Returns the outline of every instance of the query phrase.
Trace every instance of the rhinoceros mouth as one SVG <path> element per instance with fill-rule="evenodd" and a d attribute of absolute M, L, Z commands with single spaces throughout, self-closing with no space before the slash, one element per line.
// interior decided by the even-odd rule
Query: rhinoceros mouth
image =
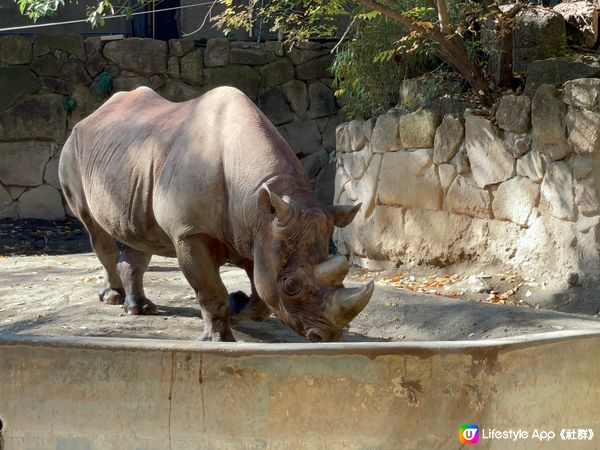
<path fill-rule="evenodd" d="M 334 342 L 339 340 L 341 336 L 342 332 L 341 330 L 337 332 L 333 333 L 328 332 L 318 328 L 310 328 L 306 333 L 306 337 L 309 341 L 313 343 L 326 342 Z"/>

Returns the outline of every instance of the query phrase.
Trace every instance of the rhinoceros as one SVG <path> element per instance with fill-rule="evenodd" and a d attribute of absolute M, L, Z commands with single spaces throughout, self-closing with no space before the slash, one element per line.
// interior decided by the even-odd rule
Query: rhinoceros
<path fill-rule="evenodd" d="M 168 102 L 150 89 L 142 87 L 126 93 L 117 93 L 97 110 L 74 127 L 62 151 L 59 166 L 59 175 L 63 193 L 72 212 L 84 225 L 89 233 L 92 247 L 105 270 L 106 285 L 99 295 L 106 304 L 121 304 L 128 314 L 158 314 L 157 307 L 145 296 L 142 279 L 153 254 L 177 258 L 183 274 L 195 292 L 204 322 L 204 332 L 199 339 L 207 341 L 235 341 L 229 323 L 242 319 L 263 320 L 273 312 L 277 318 L 310 341 L 330 341 L 339 339 L 343 329 L 367 304 L 373 292 L 373 282 L 357 288 L 344 288 L 343 282 L 350 268 L 344 256 L 329 256 L 328 245 L 335 226 L 344 227 L 352 221 L 361 206 L 321 206 L 296 155 L 263 113 L 239 90 L 229 87 L 216 88 L 196 99 L 181 103 Z M 243 268 L 251 280 L 252 291 L 250 296 L 238 291 L 229 296 L 220 276 L 219 268 L 227 262 Z"/>

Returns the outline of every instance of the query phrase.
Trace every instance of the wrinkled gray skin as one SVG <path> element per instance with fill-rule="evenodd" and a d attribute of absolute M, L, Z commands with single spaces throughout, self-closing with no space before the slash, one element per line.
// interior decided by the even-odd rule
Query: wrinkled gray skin
<path fill-rule="evenodd" d="M 328 258 L 328 243 L 335 225 L 345 227 L 353 218 L 361 205 L 323 208 L 316 198 L 301 165 L 292 150 L 268 120 L 244 94 L 234 88 L 225 87 L 212 90 L 198 99 L 182 103 L 171 103 L 147 88 L 116 94 L 99 109 L 75 126 L 62 151 L 59 167 L 60 181 L 69 206 L 89 231 L 94 251 L 106 270 L 106 285 L 99 298 L 108 304 L 121 304 L 129 314 L 157 314 L 157 308 L 144 294 L 142 278 L 153 254 L 177 258 L 182 271 L 196 294 L 205 324 L 201 340 L 234 341 L 229 322 L 243 319 L 264 320 L 271 312 L 297 332 L 312 341 L 338 340 L 342 330 L 366 305 L 373 291 L 373 284 L 354 289 L 343 289 L 342 282 L 348 271 L 348 263 L 344 257 Z M 245 269 L 252 282 L 252 296 L 237 292 L 229 297 L 219 275 L 219 267 L 228 261 Z M 125 244 L 119 255 L 115 240 Z"/>

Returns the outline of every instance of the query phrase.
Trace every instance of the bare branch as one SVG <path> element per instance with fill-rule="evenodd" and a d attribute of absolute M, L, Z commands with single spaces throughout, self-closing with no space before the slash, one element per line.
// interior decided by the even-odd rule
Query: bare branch
<path fill-rule="evenodd" d="M 192 35 L 196 33 L 202 29 L 205 25 L 208 19 L 213 17 L 212 16 L 212 11 L 218 0 L 214 0 L 208 10 L 200 26 L 195 30 L 189 33 L 186 33 L 182 31 L 182 37 L 187 37 Z"/>
<path fill-rule="evenodd" d="M 354 24 L 356 20 L 356 17 L 354 17 L 343 34 L 340 39 L 332 49 L 329 53 L 333 54 L 345 39 L 350 30 Z"/>
<path fill-rule="evenodd" d="M 447 34 L 450 32 L 450 22 L 448 10 L 447 0 L 437 0 L 437 8 L 440 30 L 442 33 Z"/>

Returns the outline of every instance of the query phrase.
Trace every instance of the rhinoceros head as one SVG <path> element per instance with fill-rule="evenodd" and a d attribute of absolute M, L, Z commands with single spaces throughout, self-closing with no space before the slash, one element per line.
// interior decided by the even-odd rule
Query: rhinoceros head
<path fill-rule="evenodd" d="M 267 218 L 268 228 L 255 245 L 254 281 L 258 293 L 280 320 L 311 341 L 330 341 L 339 339 L 343 329 L 367 304 L 373 292 L 373 281 L 360 288 L 345 288 L 342 283 L 349 270 L 348 260 L 342 256 L 328 257 L 328 247 L 335 226 L 343 227 L 350 223 L 360 208 L 360 204 L 355 206 L 335 206 L 326 208 L 319 206 L 308 206 L 295 202 L 286 196 L 281 197 L 264 185 L 258 193 L 258 208 Z"/>

